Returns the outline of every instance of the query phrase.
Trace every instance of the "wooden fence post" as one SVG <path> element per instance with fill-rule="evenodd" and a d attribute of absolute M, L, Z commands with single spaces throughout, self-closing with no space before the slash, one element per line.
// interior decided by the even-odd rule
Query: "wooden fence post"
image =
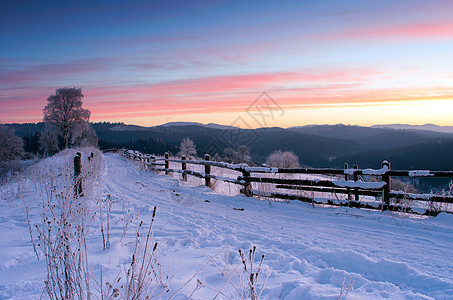
<path fill-rule="evenodd" d="M 347 188 L 348 201 L 351 201 L 352 199 L 351 191 L 350 188 Z M 349 176 L 350 175 L 346 174 L 344 176 L 345 181 L 348 181 L 349 180 Z M 346 171 L 349 167 L 348 168 L 348 163 L 346 163 L 344 164 L 344 168 Z"/>
<path fill-rule="evenodd" d="M 185 172 L 187 168 L 187 164 L 184 162 L 181 163 L 182 167 L 181 167 L 183 172 L 182 175 L 183 180 L 186 181 L 187 181 L 187 173 L 185 173 Z M 187 156 L 183 155 L 181 156 L 181 160 L 185 161 Z"/>
<path fill-rule="evenodd" d="M 81 153 L 79 152 L 77 152 L 75 157 L 74 158 L 74 184 L 75 182 L 74 189 L 74 197 L 83 196 L 82 184 L 81 173 Z"/>
<path fill-rule="evenodd" d="M 355 196 L 355 201 L 359 201 L 359 193 L 358 188 L 355 188 L 354 192 Z M 358 176 L 357 171 L 354 171 L 354 182 L 357 182 L 358 180 Z M 353 168 L 354 170 L 358 170 L 358 165 L 354 165 Z"/>
<path fill-rule="evenodd" d="M 210 175 L 211 171 L 211 166 L 209 165 L 205 165 L 205 184 L 206 186 L 211 187 L 211 178 L 207 177 L 206 175 Z M 206 161 L 210 161 L 210 156 L 209 154 L 205 154 L 204 159 Z"/>
<path fill-rule="evenodd" d="M 169 160 L 168 162 L 169 157 L 169 153 L 167 151 L 165 154 L 165 174 L 168 175 L 169 173 L 168 168 L 169 170 Z"/>
<path fill-rule="evenodd" d="M 151 162 L 150 166 L 151 170 L 154 170 L 155 168 L 153 163 L 155 163 L 156 156 L 155 158 L 155 156 L 151 156 L 150 164 Z"/>
<path fill-rule="evenodd" d="M 252 183 L 250 181 L 246 181 L 244 185 L 243 193 L 248 197 L 252 197 Z M 249 171 L 243 169 L 241 170 L 243 177 L 250 177 L 250 175 L 251 175 Z"/>
<path fill-rule="evenodd" d="M 389 191 L 390 193 L 390 177 L 387 172 L 382 175 L 382 181 L 386 183 L 385 184 L 383 188 L 383 199 L 384 209 L 387 209 L 390 204 Z M 390 163 L 387 161 L 383 161 L 382 163 L 382 167 L 383 169 L 386 165 L 389 171 L 390 169 Z"/>

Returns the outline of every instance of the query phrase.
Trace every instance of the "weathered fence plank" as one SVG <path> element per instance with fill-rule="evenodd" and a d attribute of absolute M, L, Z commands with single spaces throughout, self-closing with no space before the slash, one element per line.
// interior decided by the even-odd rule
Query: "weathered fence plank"
<path fill-rule="evenodd" d="M 207 164 L 205 164 L 205 185 L 209 187 L 211 187 L 211 178 L 207 175 L 210 175 L 211 171 L 211 165 Z M 210 156 L 209 154 L 205 154 L 204 159 L 206 161 L 210 161 Z"/>
<path fill-rule="evenodd" d="M 182 172 L 183 170 L 182 175 L 184 181 L 187 181 L 187 173 L 185 172 L 187 168 L 187 164 L 184 162 L 181 163 Z M 184 155 L 182 155 L 181 158 L 182 161 L 185 161 L 186 160 L 186 156 Z"/>
<path fill-rule="evenodd" d="M 82 180 L 81 176 L 82 164 L 81 153 L 77 152 L 75 157 L 74 158 L 74 196 L 77 197 L 83 197 Z"/>
<path fill-rule="evenodd" d="M 372 190 L 382 190 L 384 183 L 382 182 L 365 182 L 359 181 L 355 182 L 342 180 L 315 180 L 291 179 L 271 178 L 261 177 L 243 176 L 239 176 L 238 181 L 251 182 L 282 184 L 292 185 L 311 186 L 331 187 L 358 188 Z"/>
<path fill-rule="evenodd" d="M 168 161 L 169 157 L 169 153 L 167 152 L 163 155 L 165 155 L 165 174 L 168 175 L 169 173 L 169 159 Z"/>
<path fill-rule="evenodd" d="M 385 182 L 385 186 L 383 188 L 383 192 L 382 201 L 387 208 L 390 204 L 390 199 L 389 195 L 390 189 L 390 179 L 389 172 L 385 172 L 382 176 L 382 181 Z M 388 161 L 384 161 L 383 163 L 382 161 L 382 168 L 387 167 L 389 171 L 390 169 L 390 164 Z"/>

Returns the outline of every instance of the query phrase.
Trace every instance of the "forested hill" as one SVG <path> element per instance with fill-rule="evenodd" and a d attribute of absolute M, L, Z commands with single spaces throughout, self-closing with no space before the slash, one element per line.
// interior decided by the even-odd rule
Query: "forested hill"
<path fill-rule="evenodd" d="M 123 124 L 97 123 L 93 125 L 99 137 L 101 143 L 106 142 L 123 144 L 131 140 L 139 140 L 160 141 L 173 146 L 173 150 L 169 149 L 173 153 L 177 152 L 180 141 L 186 137 L 193 139 L 200 156 L 206 152 L 212 155 L 228 147 L 244 144 L 250 147 L 252 158 L 256 163 L 262 163 L 269 154 L 276 150 L 293 151 L 299 156 L 301 164 L 316 167 L 342 167 L 345 162 L 351 164 L 358 163 L 362 167 L 379 167 L 382 160 L 387 159 L 396 167 L 403 169 L 429 168 L 434 170 L 447 169 L 453 169 L 453 155 L 448 155 L 449 150 L 453 151 L 451 144 L 453 140 L 453 135 L 444 133 L 424 130 L 402 130 L 341 125 L 323 125 L 284 129 L 280 128 L 243 129 L 188 123 L 181 123 L 150 127 L 143 127 Z"/>
<path fill-rule="evenodd" d="M 230 147 L 234 148 L 240 145 L 249 146 L 253 162 L 260 164 L 264 162 L 267 156 L 276 150 L 292 151 L 300 157 L 300 164 L 315 167 L 341 167 L 346 163 L 352 164 L 357 163 L 362 167 L 379 167 L 382 160 L 386 159 L 390 161 L 394 167 L 402 169 L 418 169 L 422 168 L 436 170 L 453 169 L 453 134 L 424 130 L 414 130 L 337 125 L 323 125 L 296 127 L 286 129 L 278 128 L 242 129 L 212 124 L 206 125 L 195 123 L 177 123 L 151 127 L 101 122 L 103 123 L 91 123 L 98 136 L 100 149 L 118 148 L 122 147 L 139 150 L 146 153 L 162 154 L 167 151 L 176 154 L 179 150 L 179 144 L 183 138 L 188 137 L 194 141 L 199 155 L 206 153 L 213 155 L 217 153 L 221 154 L 224 149 Z M 6 124 L 24 139 L 26 152 L 36 152 L 38 148 L 38 136 L 43 127 L 42 123 L 32 124 Z"/>

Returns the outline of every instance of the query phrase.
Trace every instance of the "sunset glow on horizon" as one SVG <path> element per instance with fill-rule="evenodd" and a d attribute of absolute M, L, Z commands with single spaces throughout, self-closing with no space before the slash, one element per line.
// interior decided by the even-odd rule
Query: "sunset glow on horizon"
<path fill-rule="evenodd" d="M 417 125 L 429 123 L 453 127 L 453 20 L 453 1 L 389 1 L 369 2 L 350 1 L 290 2 L 259 1 L 255 2 L 226 1 L 168 2 L 79 1 L 75 3 L 51 2 L 37 2 L 7 3 L 1 14 L 0 85 L 0 123 L 39 122 L 48 96 L 60 87 L 82 87 L 85 107 L 91 111 L 91 122 L 106 121 L 148 126 L 180 121 L 233 125 L 238 119 L 245 120 L 247 127 L 275 126 L 286 127 L 313 124 L 347 124 L 364 126 L 401 123 Z M 252 116 L 268 116 L 261 122 Z M 260 103 L 263 93 L 270 99 Z"/>

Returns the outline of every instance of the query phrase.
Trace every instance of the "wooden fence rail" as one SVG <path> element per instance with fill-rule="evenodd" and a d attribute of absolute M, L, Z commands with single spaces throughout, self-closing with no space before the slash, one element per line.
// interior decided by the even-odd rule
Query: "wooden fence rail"
<path fill-rule="evenodd" d="M 401 204 L 402 200 L 409 200 L 436 203 L 453 204 L 453 195 L 442 196 L 433 194 L 412 194 L 401 191 L 391 191 L 391 177 L 414 177 L 453 178 L 453 171 L 403 170 L 391 170 L 389 162 L 383 161 L 381 169 L 360 169 L 356 164 L 350 169 L 346 163 L 344 169 L 316 168 L 291 168 L 251 167 L 244 163 L 234 164 L 212 161 L 207 153 L 202 160 L 188 160 L 184 155 L 180 159 L 170 158 L 167 152 L 163 158 L 156 158 L 155 156 L 143 154 L 137 151 L 122 149 L 122 154 L 130 159 L 138 161 L 152 170 L 165 172 L 165 174 L 176 173 L 182 174 L 182 179 L 186 181 L 188 175 L 204 179 L 206 186 L 212 187 L 212 180 L 219 180 L 241 186 L 240 192 L 249 197 L 254 196 L 294 200 L 298 200 L 315 204 L 326 204 L 338 206 L 347 206 L 372 209 L 400 211 L 412 213 L 432 215 L 438 214 L 440 210 L 433 210 L 433 205 L 429 205 L 423 213 L 417 212 L 410 207 Z M 263 177 L 263 174 L 273 175 L 278 174 L 303 174 L 320 176 L 324 179 L 300 179 Z M 238 172 L 238 176 L 234 178 L 225 177 L 212 174 L 212 167 L 222 168 Z M 276 190 L 285 190 L 290 192 L 266 192 L 254 189 L 252 183 L 271 184 Z M 198 172 L 187 169 L 187 165 L 204 165 L 204 172 Z M 335 199 L 315 197 L 313 193 L 327 193 L 335 195 Z M 371 196 L 382 201 L 361 201 L 360 196 Z M 170 163 L 181 163 L 181 169 L 170 169 Z M 347 200 L 337 198 L 337 194 L 349 195 Z M 378 178 L 373 181 L 364 181 L 363 176 Z M 301 195 L 298 191 L 311 192 L 312 196 Z"/>

